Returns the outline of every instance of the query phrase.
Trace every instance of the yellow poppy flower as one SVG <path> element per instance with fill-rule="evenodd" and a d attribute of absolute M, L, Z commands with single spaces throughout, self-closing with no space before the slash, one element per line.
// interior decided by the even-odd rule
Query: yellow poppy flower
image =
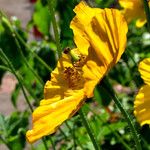
<path fill-rule="evenodd" d="M 141 63 L 140 61 L 139 67 L 139 71 L 141 75 L 142 79 L 143 78 L 145 85 L 141 87 L 141 88 L 138 93 L 135 99 L 134 106 L 134 113 L 141 126 L 143 126 L 145 124 L 150 124 L 150 58 L 148 58 L 144 59 Z"/>
<path fill-rule="evenodd" d="M 119 0 L 120 5 L 124 8 L 123 11 L 123 12 L 128 23 L 132 21 L 133 19 L 137 19 L 136 24 L 137 27 L 142 27 L 146 22 L 146 17 L 144 9 L 144 6 L 142 0 Z M 149 5 L 150 7 L 150 3 L 149 1 Z"/>
<path fill-rule="evenodd" d="M 59 60 L 57 66 L 54 70 L 51 75 L 51 80 L 47 82 L 44 88 L 44 100 L 42 100 L 39 107 L 34 110 L 33 115 L 33 126 L 32 130 L 29 130 L 26 135 L 29 142 L 31 143 L 37 140 L 46 135 L 54 133 L 59 126 L 66 120 L 76 113 L 87 98 L 93 97 L 93 91 L 96 85 L 108 71 L 111 67 L 117 63 L 125 49 L 126 41 L 127 26 L 126 22 L 124 18 L 118 10 L 112 9 L 104 9 L 90 8 L 85 2 L 80 2 L 74 9 L 76 15 L 71 22 L 70 26 L 73 30 L 74 34 L 74 40 L 77 47 L 78 48 L 71 50 L 79 56 L 79 60 L 72 63 L 70 54 L 62 54 L 62 56 Z"/>

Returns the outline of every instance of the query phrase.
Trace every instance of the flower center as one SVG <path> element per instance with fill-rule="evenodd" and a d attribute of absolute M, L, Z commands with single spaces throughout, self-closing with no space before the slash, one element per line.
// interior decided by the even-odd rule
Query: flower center
<path fill-rule="evenodd" d="M 74 88 L 79 87 L 81 82 L 85 82 L 84 81 L 82 77 L 83 71 L 82 73 L 82 68 L 85 63 L 86 57 L 84 56 L 80 56 L 80 59 L 78 61 L 74 62 L 73 63 L 73 67 L 65 67 L 64 73 L 64 77 L 65 79 L 68 83 L 69 88 Z"/>
<path fill-rule="evenodd" d="M 69 88 L 75 88 L 78 84 L 78 83 L 81 79 L 81 75 L 79 71 L 75 69 L 77 68 L 74 67 L 65 67 L 64 73 L 64 77 L 66 81 L 67 80 Z"/>

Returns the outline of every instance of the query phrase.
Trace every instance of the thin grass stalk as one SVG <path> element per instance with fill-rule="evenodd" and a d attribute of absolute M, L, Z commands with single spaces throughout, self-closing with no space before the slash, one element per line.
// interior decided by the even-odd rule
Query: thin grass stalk
<path fill-rule="evenodd" d="M 86 118 L 82 108 L 81 108 L 79 112 L 80 116 L 80 117 L 82 120 L 83 125 L 84 125 L 91 140 L 95 149 L 96 150 L 100 150 L 101 149 L 97 142 L 94 134 L 89 124 L 87 119 Z"/>
<path fill-rule="evenodd" d="M 0 69 L 5 70 L 11 72 L 11 71 L 8 67 L 1 65 L 0 64 Z"/>
<path fill-rule="evenodd" d="M 70 126 L 67 122 L 66 120 L 65 124 L 66 126 L 69 130 L 71 133 L 72 130 Z M 76 140 L 76 141 L 81 148 L 81 149 L 85 150 L 84 149 L 79 140 L 78 139 L 77 137 Z M 68 137 L 67 136 L 67 138 L 68 138 Z"/>
<path fill-rule="evenodd" d="M 108 80 L 104 79 L 101 84 L 102 87 L 114 101 L 117 106 L 123 115 L 125 119 L 127 122 L 132 134 L 132 136 L 134 140 L 136 147 L 137 150 L 142 150 L 141 145 L 138 134 L 134 125 L 134 123 L 133 123 L 131 118 L 127 111 L 124 109 L 121 103 L 117 97 L 113 89 L 109 83 Z"/>
<path fill-rule="evenodd" d="M 45 138 L 42 138 L 42 141 L 46 150 L 50 150 L 49 149 L 46 142 Z"/>
<path fill-rule="evenodd" d="M 15 76 L 16 77 L 21 88 L 24 95 L 26 101 L 29 107 L 31 112 L 33 112 L 33 110 L 32 105 L 31 105 L 27 95 L 24 88 L 22 83 L 18 75 L 17 75 L 16 71 L 11 62 L 2 50 L 1 48 L 0 50 L 0 54 L 2 54 L 2 55 L 5 59 L 8 64 L 8 65 L 12 71 L 12 72 Z M 46 150 L 48 150 L 48 147 L 46 142 L 42 137 L 42 140 Z"/>
<path fill-rule="evenodd" d="M 70 127 L 67 121 L 65 123 L 71 133 L 71 135 L 73 139 L 73 149 L 76 149 L 76 141 L 75 136 L 74 127 L 72 128 Z"/>
<path fill-rule="evenodd" d="M 52 72 L 52 67 L 51 69 L 47 63 L 44 62 L 46 61 L 42 61 L 44 60 L 40 58 L 36 53 L 31 50 L 30 49 L 29 47 L 21 36 L 14 30 L 14 33 L 15 35 L 22 44 L 23 45 L 24 45 L 27 50 L 34 55 L 35 58 L 45 67 L 48 71 Z"/>
<path fill-rule="evenodd" d="M 10 27 L 10 32 L 12 32 L 12 35 L 16 36 L 19 40 L 26 48 L 29 52 L 31 52 L 38 61 L 44 66 L 45 66 L 45 68 L 51 72 L 53 70 L 49 67 L 50 66 L 46 64 L 45 61 L 44 61 L 34 52 L 30 50 L 30 49 L 24 40 L 16 31 L 16 30 L 11 27 L 11 23 L 9 22 L 5 22 L 8 27 L 9 29 Z M 6 18 L 8 19 L 6 20 L 9 20 L 7 16 L 5 15 L 0 11 L 0 15 Z"/>
<path fill-rule="evenodd" d="M 49 136 L 49 137 L 53 150 L 56 150 L 54 142 L 51 136 Z"/>
<path fill-rule="evenodd" d="M 49 10 L 52 22 L 54 32 L 56 43 L 58 56 L 60 57 L 61 55 L 61 51 L 62 53 L 61 47 L 59 35 L 58 29 L 56 21 L 54 7 L 54 2 L 56 1 L 52 0 L 47 0 L 48 2 Z"/>
<path fill-rule="evenodd" d="M 21 81 L 20 80 L 20 79 L 17 74 L 16 71 L 11 62 L 2 50 L 0 48 L 0 53 L 7 62 L 8 65 L 12 71 L 12 72 L 15 76 L 17 79 L 20 86 L 22 90 L 26 101 L 32 113 L 33 111 L 32 105 L 31 105 L 27 95 L 26 94 L 26 93 L 23 86 Z"/>
<path fill-rule="evenodd" d="M 29 64 L 24 55 L 21 49 L 21 47 L 16 37 L 14 36 L 13 36 L 16 44 L 18 48 L 20 54 L 22 58 L 26 65 L 35 76 L 41 84 L 43 87 L 44 83 L 37 73 L 33 70 L 33 69 Z"/>

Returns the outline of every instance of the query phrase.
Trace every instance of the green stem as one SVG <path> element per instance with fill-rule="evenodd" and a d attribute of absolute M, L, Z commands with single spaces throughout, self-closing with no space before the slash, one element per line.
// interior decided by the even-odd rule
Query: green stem
<path fill-rule="evenodd" d="M 45 66 L 46 69 L 51 72 L 53 70 L 48 66 L 50 65 L 46 65 L 48 64 L 44 62 L 35 52 L 31 51 L 29 47 L 21 36 L 14 30 L 14 33 L 21 43 L 25 46 L 28 51 L 32 53 L 37 60 L 44 66 Z"/>
<path fill-rule="evenodd" d="M 42 141 L 46 150 L 50 150 L 49 149 L 46 142 L 45 138 L 42 138 Z"/>
<path fill-rule="evenodd" d="M 92 113 L 98 117 L 98 119 L 104 123 L 105 123 L 106 127 L 111 131 L 120 142 L 121 143 L 123 144 L 126 149 L 126 150 L 130 150 L 132 149 L 128 146 L 127 142 L 126 144 L 125 142 L 120 135 L 111 128 L 112 127 L 107 124 L 109 123 L 106 123 L 100 115 L 97 115 L 97 114 L 94 110 L 90 108 L 88 104 L 85 103 L 84 106 L 88 108 Z"/>
<path fill-rule="evenodd" d="M 32 113 L 33 111 L 32 105 L 31 105 L 27 95 L 26 94 L 26 93 L 23 86 L 21 81 L 20 80 L 20 79 L 17 74 L 15 69 L 10 61 L 3 51 L 0 49 L 0 53 L 6 61 L 8 65 L 12 71 L 12 72 L 15 76 L 17 79 L 22 90 L 25 97 L 25 99 Z"/>
<path fill-rule="evenodd" d="M 64 136 L 65 140 L 67 140 L 67 137 L 63 130 L 62 131 L 61 126 L 59 129 L 60 133 Z"/>
<path fill-rule="evenodd" d="M 67 122 L 66 120 L 65 124 L 66 126 L 69 130 L 70 133 L 72 130 L 70 126 Z M 78 139 L 77 137 L 76 140 L 77 144 L 82 148 L 80 149 L 84 149 L 82 145 Z M 67 138 L 68 138 L 68 137 L 67 136 Z"/>
<path fill-rule="evenodd" d="M 55 37 L 57 49 L 58 56 L 60 57 L 61 55 L 61 48 L 59 36 L 58 29 L 55 16 L 54 7 L 54 0 L 48 0 L 49 11 L 51 16 L 52 23 Z"/>
<path fill-rule="evenodd" d="M 55 145 L 51 136 L 49 137 L 53 150 L 56 150 Z"/>
<path fill-rule="evenodd" d="M 0 64 L 0 69 L 5 70 L 11 72 L 11 71 L 8 67 L 1 65 Z"/>
<path fill-rule="evenodd" d="M 21 47 L 16 37 L 14 36 L 13 36 L 16 44 L 18 48 L 20 54 L 26 65 L 35 76 L 41 84 L 43 87 L 44 83 L 37 73 L 33 70 L 33 69 L 29 64 L 23 53 L 21 49 Z"/>
<path fill-rule="evenodd" d="M 149 33 L 150 31 L 150 11 L 149 7 L 148 0 L 143 0 L 144 7 L 146 15 L 147 22 L 148 28 Z"/>
<path fill-rule="evenodd" d="M 73 147 L 73 149 L 76 149 L 76 141 L 75 137 L 74 126 L 73 127 L 73 128 L 70 127 L 67 121 L 65 123 L 69 130 L 70 130 L 72 138 L 73 138 L 73 144 L 74 142 Z"/>
<path fill-rule="evenodd" d="M 12 71 L 12 72 L 15 76 L 16 77 L 21 88 L 24 95 L 26 101 L 31 111 L 32 113 L 33 111 L 32 105 L 31 105 L 27 95 L 24 88 L 20 78 L 17 74 L 15 68 L 14 67 L 8 58 L 2 50 L 1 48 L 0 50 L 0 55 L 1 53 L 3 57 L 6 61 L 8 65 Z M 42 140 L 46 150 L 48 150 L 48 149 L 46 141 L 45 142 L 43 138 Z"/>
<path fill-rule="evenodd" d="M 96 150 L 100 150 L 100 147 L 97 142 L 95 138 L 95 136 L 92 130 L 91 129 L 91 128 L 86 118 L 82 108 L 81 108 L 79 112 L 81 118 L 84 125 L 91 140 L 95 149 Z"/>
<path fill-rule="evenodd" d="M 127 122 L 131 131 L 132 135 L 136 145 L 136 149 L 138 150 L 142 150 L 140 142 L 137 131 L 136 130 L 130 116 L 126 110 L 125 110 L 120 102 L 111 86 L 107 80 L 102 80 L 101 86 L 102 84 L 102 86 L 114 101 L 117 106 L 123 115 Z"/>

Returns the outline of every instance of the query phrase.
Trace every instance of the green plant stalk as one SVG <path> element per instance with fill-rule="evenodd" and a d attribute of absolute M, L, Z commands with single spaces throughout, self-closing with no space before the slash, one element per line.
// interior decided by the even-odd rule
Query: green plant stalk
<path fill-rule="evenodd" d="M 48 2 L 49 10 L 51 17 L 53 28 L 56 42 L 58 56 L 60 57 L 61 55 L 61 49 L 60 40 L 59 36 L 58 29 L 55 16 L 54 7 L 54 0 L 47 0 Z"/>
<path fill-rule="evenodd" d="M 46 150 L 50 150 L 49 149 L 46 142 L 45 138 L 42 138 L 42 141 Z"/>
<path fill-rule="evenodd" d="M 20 54 L 26 65 L 35 76 L 41 84 L 43 87 L 44 83 L 37 73 L 33 70 L 33 69 L 29 64 L 26 59 L 21 49 L 21 47 L 16 37 L 14 36 L 13 36 L 16 44 L 18 48 Z"/>
<path fill-rule="evenodd" d="M 76 146 L 76 141 L 75 136 L 74 127 L 72 128 L 70 127 L 67 121 L 65 123 L 71 133 L 71 135 L 73 139 L 73 149 L 77 149 L 75 148 Z"/>
<path fill-rule="evenodd" d="M 77 137 L 76 139 L 75 139 L 78 144 L 81 148 L 81 149 L 85 149 L 83 147 Z M 70 126 L 67 122 L 66 120 L 65 123 L 66 127 L 69 129 L 70 133 L 72 130 Z M 68 137 L 67 136 L 67 138 L 68 138 Z"/>
<path fill-rule="evenodd" d="M 56 150 L 55 145 L 51 136 L 49 136 L 49 137 L 53 150 Z"/>
<path fill-rule="evenodd" d="M 120 142 L 121 143 L 123 144 L 126 149 L 126 150 L 130 150 L 132 149 L 128 146 L 127 142 L 126 144 L 125 142 L 122 138 L 117 132 L 113 131 L 113 130 L 109 125 L 105 123 L 107 128 L 113 133 Z M 88 106 L 89 105 L 85 103 L 84 106 L 88 108 L 88 110 L 89 108 L 91 112 L 96 115 L 97 113 Z M 104 121 L 100 115 L 97 115 L 98 119 L 101 120 L 104 124 Z"/>
<path fill-rule="evenodd" d="M 32 113 L 33 111 L 32 105 L 31 105 L 29 100 L 27 96 L 21 81 L 20 80 L 20 79 L 17 74 L 15 69 L 10 61 L 3 51 L 0 49 L 0 53 L 2 54 L 3 58 L 5 58 L 5 60 L 6 60 L 8 65 L 12 71 L 12 72 L 16 77 L 22 90 L 25 97 L 25 99 Z"/>
<path fill-rule="evenodd" d="M 1 65 L 0 64 L 0 69 L 5 70 L 11 72 L 11 71 L 8 67 Z"/>
<path fill-rule="evenodd" d="M 31 51 L 29 47 L 25 42 L 21 36 L 14 30 L 14 33 L 21 43 L 25 46 L 28 51 L 32 53 L 37 60 L 44 66 L 45 66 L 46 69 L 51 72 L 53 70 L 49 67 L 50 66 L 46 64 L 35 52 Z"/>
<path fill-rule="evenodd" d="M 65 140 L 67 140 L 67 137 L 63 130 L 62 130 L 60 126 L 59 129 L 58 129 L 63 136 L 64 136 Z"/>
<path fill-rule="evenodd" d="M 149 33 L 150 31 L 150 11 L 149 7 L 148 0 L 143 0 L 144 7 L 146 15 L 147 22 L 148 28 Z"/>
<path fill-rule="evenodd" d="M 134 141 L 136 145 L 136 149 L 138 150 L 142 150 L 140 142 L 138 135 L 138 134 L 130 117 L 130 116 L 127 112 L 123 107 L 116 95 L 115 92 L 114 92 L 112 87 L 107 80 L 103 79 L 101 85 L 107 92 L 114 101 L 117 106 L 123 115 L 127 122 L 132 134 Z"/>
<path fill-rule="evenodd" d="M 1 48 L 0 50 L 0 55 L 1 53 L 4 59 L 5 57 L 5 59 L 8 64 L 8 65 L 12 71 L 12 72 L 15 76 L 16 77 L 21 88 L 24 95 L 26 101 L 29 107 L 31 112 L 33 112 L 33 110 L 32 105 L 31 105 L 27 95 L 26 94 L 25 90 L 21 81 L 18 75 L 17 74 L 15 69 L 12 64 L 8 58 L 2 50 Z M 46 150 L 48 150 L 47 144 L 45 140 L 43 138 L 42 140 Z"/>
<path fill-rule="evenodd" d="M 81 120 L 82 118 L 83 125 L 84 125 L 91 140 L 95 149 L 96 150 L 100 150 L 101 149 L 96 140 L 94 133 L 93 133 L 89 124 L 86 118 L 82 108 L 81 108 L 79 112 L 80 116 Z"/>
<path fill-rule="evenodd" d="M 7 25 L 7 27 L 10 31 L 12 34 L 13 35 L 15 35 L 20 41 L 27 49 L 27 51 L 28 49 L 30 53 L 31 52 L 41 64 L 43 64 L 51 73 L 52 69 L 38 56 L 35 52 L 31 51 L 27 44 L 26 44 L 24 40 L 11 26 L 11 24 L 8 20 L 8 17 L 4 14 L 2 14 L 4 13 L 0 11 L 0 17 L 4 17 L 6 17 L 7 19 L 7 20 L 4 18 L 3 18 L 3 22 L 6 27 Z"/>

